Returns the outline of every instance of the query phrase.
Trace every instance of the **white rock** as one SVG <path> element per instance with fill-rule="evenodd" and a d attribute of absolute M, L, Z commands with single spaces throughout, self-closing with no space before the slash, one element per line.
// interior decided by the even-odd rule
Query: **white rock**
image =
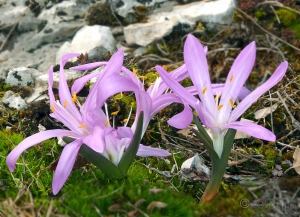
<path fill-rule="evenodd" d="M 188 159 L 182 163 L 181 168 L 182 169 L 190 169 L 194 167 L 195 167 L 198 172 L 201 171 L 202 171 L 208 176 L 210 176 L 210 170 L 204 163 L 202 158 L 197 154 L 196 155 Z"/>
<path fill-rule="evenodd" d="M 4 28 L 9 27 L 11 28 L 22 16 L 26 11 L 27 7 L 25 6 L 19 6 L 13 7 L 13 6 L 9 4 L 3 5 L 5 6 L 0 7 L 0 29 Z"/>
<path fill-rule="evenodd" d="M 205 22 L 209 22 L 223 24 L 228 24 L 232 22 L 235 3 L 235 0 L 220 0 L 207 2 L 202 1 L 184 5 L 176 6 L 174 8 L 171 12 L 163 12 L 151 15 L 149 18 L 147 23 L 140 23 L 129 25 L 124 28 L 124 33 L 126 41 L 129 45 L 138 44 L 136 45 L 145 46 L 171 33 L 174 27 L 180 25 L 185 27 L 187 29 L 184 31 L 189 31 L 189 29 L 194 27 L 197 21 Z"/>
<path fill-rule="evenodd" d="M 2 100 L 4 104 L 6 104 L 9 108 L 14 109 L 20 110 L 23 109 L 27 108 L 27 105 L 24 99 L 21 98 L 18 94 L 13 92 L 14 91 L 6 91 L 4 95 L 3 96 Z"/>
<path fill-rule="evenodd" d="M 91 50 L 96 47 L 102 46 L 112 53 L 116 50 L 116 42 L 109 27 L 97 25 L 93 25 L 95 26 L 85 26 L 80 29 L 76 34 L 73 39 L 71 43 L 67 43 L 67 42 L 60 48 L 58 54 L 57 52 L 56 59 L 57 63 L 59 63 L 59 61 L 62 55 L 69 52 L 82 53 L 87 53 Z"/>
<path fill-rule="evenodd" d="M 45 10 L 44 9 L 38 17 L 38 18 L 42 20 L 47 20 L 49 24 L 56 24 L 62 22 L 73 20 L 75 16 L 79 16 L 79 17 L 83 16 L 86 12 L 86 11 L 90 4 L 79 4 L 73 1 L 63 1 L 60 3 L 56 4 L 49 9 Z"/>
<path fill-rule="evenodd" d="M 42 73 L 35 69 L 23 67 L 18 67 L 20 68 L 14 68 L 10 70 L 5 81 L 5 83 L 12 85 L 19 86 L 17 85 L 24 86 L 34 86 L 35 82 L 35 78 L 43 74 L 44 73 Z"/>

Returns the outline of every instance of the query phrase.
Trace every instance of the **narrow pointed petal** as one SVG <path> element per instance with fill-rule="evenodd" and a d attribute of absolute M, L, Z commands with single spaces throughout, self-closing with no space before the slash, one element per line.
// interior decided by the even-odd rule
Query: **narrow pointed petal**
<path fill-rule="evenodd" d="M 190 105 L 191 105 L 193 108 L 198 100 L 197 98 L 196 98 L 191 94 L 182 86 L 171 76 L 169 75 L 167 71 L 166 71 L 160 66 L 156 66 L 156 69 L 157 71 L 160 75 L 163 80 L 170 88 L 175 94 L 179 96 L 183 99 Z"/>
<path fill-rule="evenodd" d="M 132 128 L 133 132 L 136 132 L 136 127 L 137 129 L 138 122 L 141 112 L 143 112 L 143 119 L 142 136 L 143 136 L 146 130 L 150 120 L 152 116 L 151 117 L 152 105 L 152 101 L 148 93 L 143 91 L 139 91 L 135 93 L 136 95 L 136 104 L 137 102 L 136 116 L 131 128 Z"/>
<path fill-rule="evenodd" d="M 181 113 L 177 114 L 170 119 L 168 120 L 168 124 L 174 127 L 179 129 L 183 129 L 189 126 L 192 122 L 193 118 L 193 114 L 192 110 L 187 103 L 184 103 L 184 109 Z"/>
<path fill-rule="evenodd" d="M 93 133 L 83 138 L 83 143 L 87 145 L 91 148 L 96 152 L 102 153 L 105 148 L 104 133 L 104 132 L 99 126 L 95 126 L 93 129 Z"/>
<path fill-rule="evenodd" d="M 77 79 L 76 79 L 71 88 L 71 93 L 75 93 L 74 92 L 77 94 L 84 86 L 87 82 L 93 78 L 101 75 L 101 72 L 96 72 L 98 73 L 92 73 Z"/>
<path fill-rule="evenodd" d="M 107 62 L 97 62 L 93 63 L 90 63 L 78 66 L 72 67 L 69 69 L 78 71 L 85 70 L 89 70 L 102 66 L 107 64 Z"/>
<path fill-rule="evenodd" d="M 82 140 L 75 140 L 65 146 L 61 155 L 59 159 L 59 161 L 55 171 L 52 184 L 53 194 L 56 195 L 60 190 L 65 183 L 69 176 L 71 172 L 75 162 L 77 155 L 82 144 Z"/>
<path fill-rule="evenodd" d="M 131 128 L 127 127 L 118 127 L 117 131 L 118 137 L 123 138 L 133 138 L 133 133 Z"/>
<path fill-rule="evenodd" d="M 161 157 L 165 157 L 170 155 L 171 154 L 167 151 L 159 148 L 155 148 L 147 146 L 145 146 L 141 144 L 140 144 L 137 154 L 137 156 L 144 157 L 152 156 Z"/>
<path fill-rule="evenodd" d="M 110 73 L 114 74 L 114 73 L 118 74 L 122 71 L 121 70 L 123 63 L 124 57 L 124 53 L 120 48 L 110 59 L 104 69 L 103 72 L 104 73 L 109 74 L 105 72 L 108 71 L 110 75 Z"/>
<path fill-rule="evenodd" d="M 152 99 L 152 107 L 151 116 L 152 118 L 155 114 L 169 105 L 175 102 L 179 103 L 183 103 L 183 102 L 180 97 L 176 96 L 175 94 L 167 93 L 168 94 L 164 94 L 154 99 Z"/>
<path fill-rule="evenodd" d="M 282 79 L 285 74 L 288 67 L 288 65 L 287 61 L 283 61 L 278 67 L 271 77 L 263 84 L 257 88 L 252 92 L 243 100 L 238 105 L 232 112 L 229 121 L 230 122 L 237 120 L 254 102 L 256 102 L 259 97 L 274 86 Z"/>
<path fill-rule="evenodd" d="M 217 95 L 217 93 L 222 93 L 222 92 L 224 88 L 225 84 L 212 84 L 212 89 L 213 95 Z M 242 87 L 242 88 L 237 97 L 238 99 L 242 100 L 251 93 L 251 91 L 245 87 Z M 193 86 L 191 86 L 186 88 L 190 93 L 194 95 L 198 94 L 196 88 Z"/>
<path fill-rule="evenodd" d="M 75 136 L 77 135 L 70 131 L 66 130 L 46 130 L 48 131 L 43 131 L 28 137 L 25 139 L 10 152 L 6 159 L 6 162 L 10 170 L 10 171 L 14 171 L 17 160 L 22 153 L 27 149 L 41 142 L 53 137 L 66 136 L 71 135 L 69 136 L 77 137 Z"/>
<path fill-rule="evenodd" d="M 130 79 L 121 75 L 111 74 L 110 75 L 106 75 L 102 80 L 97 87 L 97 96 L 96 103 L 97 101 L 97 106 L 101 108 L 104 104 L 104 103 L 109 97 L 114 95 L 114 94 L 126 91 L 139 91 L 139 89 L 135 83 Z M 96 88 L 95 85 L 93 89 Z"/>
<path fill-rule="evenodd" d="M 197 38 L 190 34 L 189 34 L 184 45 L 184 59 L 188 72 L 201 100 L 207 108 L 208 107 L 210 111 L 215 108 L 214 98 L 212 93 L 210 76 L 208 69 L 208 66 L 206 56 L 204 49 L 202 45 Z"/>
<path fill-rule="evenodd" d="M 226 124 L 221 127 L 226 128 L 230 128 L 245 132 L 250 135 L 257 138 L 269 141 L 273 141 L 273 143 L 276 139 L 276 137 L 272 132 L 265 128 L 261 126 L 254 123 L 248 122 L 231 122 L 233 123 Z"/>
<path fill-rule="evenodd" d="M 220 102 L 223 106 L 223 107 L 218 114 L 218 118 L 220 121 L 220 123 L 226 123 L 232 109 L 232 106 L 230 102 L 235 102 L 235 101 L 239 94 L 252 69 L 255 61 L 256 53 L 256 49 L 255 42 L 251 42 L 248 46 L 244 48 L 235 60 L 227 77 L 226 83 L 224 88 L 221 94 L 222 96 Z"/>
<path fill-rule="evenodd" d="M 64 67 L 68 59 L 80 55 L 76 53 L 70 53 L 62 56 L 60 64 L 59 83 L 59 89 L 58 87 L 59 95 L 59 99 L 61 103 L 70 114 L 80 122 L 81 120 L 81 116 L 77 108 L 72 100 L 72 96 L 71 96 L 70 92 L 65 75 L 64 71 Z"/>

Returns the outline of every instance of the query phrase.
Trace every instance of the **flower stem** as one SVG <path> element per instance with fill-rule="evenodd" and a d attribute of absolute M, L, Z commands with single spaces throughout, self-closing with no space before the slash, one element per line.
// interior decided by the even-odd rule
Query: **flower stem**
<path fill-rule="evenodd" d="M 207 186 L 202 196 L 201 201 L 204 203 L 211 201 L 217 192 L 222 181 L 227 165 L 230 154 L 231 149 L 233 145 L 233 141 L 236 133 L 236 130 L 232 129 L 229 129 L 226 134 L 224 138 L 224 142 L 223 151 L 220 159 L 216 160 L 212 160 L 212 173 L 210 181 Z"/>

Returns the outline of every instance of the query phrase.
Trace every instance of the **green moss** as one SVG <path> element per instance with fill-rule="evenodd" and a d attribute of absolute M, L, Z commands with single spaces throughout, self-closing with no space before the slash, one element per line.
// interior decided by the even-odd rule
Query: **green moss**
<path fill-rule="evenodd" d="M 300 39 L 300 23 L 298 22 L 296 22 L 292 24 L 288 27 L 291 29 L 294 31 L 295 31 L 297 39 Z"/>
<path fill-rule="evenodd" d="M 280 20 L 283 24 L 284 26 L 288 27 L 293 24 L 293 23 L 297 21 L 297 13 L 294 12 L 283 8 L 279 8 L 281 9 L 276 10 L 276 13 Z M 277 20 L 276 16 L 275 18 L 274 16 L 274 20 Z"/>
<path fill-rule="evenodd" d="M 258 8 L 260 9 L 255 10 L 254 15 L 256 18 L 260 19 L 265 18 L 267 14 L 265 10 L 262 8 Z"/>

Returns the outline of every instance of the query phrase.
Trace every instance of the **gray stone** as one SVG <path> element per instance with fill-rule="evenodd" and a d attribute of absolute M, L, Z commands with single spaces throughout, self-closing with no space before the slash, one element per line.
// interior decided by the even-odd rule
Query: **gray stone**
<path fill-rule="evenodd" d="M 42 75 L 42 73 L 35 69 L 28 68 L 24 67 L 20 67 L 18 68 L 14 68 L 10 70 L 7 77 L 5 81 L 5 83 L 16 86 L 34 86 L 35 82 L 35 78 L 41 75 Z"/>
<path fill-rule="evenodd" d="M 40 46 L 47 43 L 53 43 L 57 42 L 64 41 L 68 38 L 73 36 L 79 28 L 80 29 L 83 25 L 82 23 L 74 22 L 68 23 L 64 22 L 64 23 L 53 24 L 49 24 L 41 31 L 37 34 L 29 41 L 25 47 L 26 51 L 32 51 L 36 49 Z"/>
<path fill-rule="evenodd" d="M 78 31 L 74 37 L 71 43 L 67 42 L 64 43 L 57 53 L 56 58 L 56 63 L 59 63 L 60 59 L 63 54 L 72 52 L 79 53 L 89 53 L 92 49 L 97 47 L 102 46 L 112 53 L 116 50 L 116 42 L 109 27 L 97 25 L 93 25 L 95 26 L 85 26 Z"/>
<path fill-rule="evenodd" d="M 24 32 L 37 30 L 38 28 L 44 24 L 46 24 L 47 21 L 36 18 L 32 12 L 27 12 L 26 16 L 25 16 L 20 20 L 18 24 L 18 28 L 19 32 Z"/>
<path fill-rule="evenodd" d="M 184 5 L 175 6 L 171 12 L 162 12 L 154 14 L 150 16 L 147 23 L 138 23 L 130 25 L 124 27 L 124 33 L 126 41 L 130 46 L 136 44 L 142 46 L 146 46 L 155 41 L 160 39 L 169 34 L 176 28 L 181 28 L 178 30 L 188 32 L 196 25 L 196 22 L 207 22 L 223 24 L 231 24 L 233 17 L 233 12 L 235 4 L 235 0 L 220 0 L 216 1 L 212 1 L 206 2 L 202 1 Z"/>
<path fill-rule="evenodd" d="M 0 20 L 0 29 L 9 28 L 15 24 L 26 12 L 27 8 L 26 6 L 17 6 L 15 7 L 10 4 L 5 4 L 4 6 L 0 7 L 0 15 L 1 13 Z"/>
<path fill-rule="evenodd" d="M 2 102 L 7 106 L 12 109 L 14 109 L 19 110 L 24 109 L 28 107 L 24 99 L 21 98 L 18 94 L 13 92 L 14 91 L 6 91 L 4 95 L 3 94 Z"/>

